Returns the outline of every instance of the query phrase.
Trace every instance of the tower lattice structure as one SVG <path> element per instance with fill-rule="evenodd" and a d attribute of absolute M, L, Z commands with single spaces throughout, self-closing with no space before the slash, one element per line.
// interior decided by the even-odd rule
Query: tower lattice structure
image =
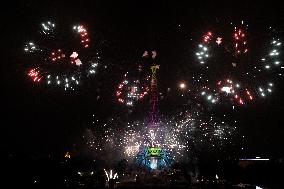
<path fill-rule="evenodd" d="M 157 70 L 159 69 L 159 65 L 153 65 L 152 67 L 151 65 L 151 70 L 152 74 L 150 87 L 151 91 L 150 96 L 150 124 L 152 127 L 157 125 L 158 121 L 158 95 L 157 78 Z"/>

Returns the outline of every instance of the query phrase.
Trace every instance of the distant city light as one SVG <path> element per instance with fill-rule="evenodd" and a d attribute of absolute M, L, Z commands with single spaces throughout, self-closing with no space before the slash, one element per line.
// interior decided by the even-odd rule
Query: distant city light
<path fill-rule="evenodd" d="M 271 159 L 265 158 L 256 157 L 257 158 L 240 159 L 238 160 L 242 161 L 268 161 Z"/>

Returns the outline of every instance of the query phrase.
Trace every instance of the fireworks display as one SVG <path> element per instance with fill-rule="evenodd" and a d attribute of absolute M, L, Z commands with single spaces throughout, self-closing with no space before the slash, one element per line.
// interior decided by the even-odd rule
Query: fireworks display
<path fill-rule="evenodd" d="M 23 184 L 31 188 L 42 188 L 41 186 L 58 186 L 62 188 L 142 188 L 233 188 L 241 187 L 278 188 L 282 186 L 280 170 L 283 166 L 283 138 L 284 131 L 282 127 L 284 74 L 283 45 L 284 40 L 283 5 L 272 2 L 241 2 L 191 1 L 181 2 L 155 1 L 139 3 L 120 1 L 110 3 L 106 1 L 82 1 L 76 2 L 50 1 L 25 1 L 15 4 L 3 3 L 5 17 L 2 23 L 4 61 L 2 61 L 3 95 L 5 102 L 4 111 L 3 150 L 4 174 L 8 179 L 8 186 Z"/>
<path fill-rule="evenodd" d="M 150 81 L 150 70 L 151 69 L 147 70 L 148 65 L 138 64 L 136 68 L 133 70 L 129 72 L 125 73 L 121 83 L 119 83 L 116 91 L 115 94 L 118 102 L 124 104 L 128 106 L 132 106 L 134 105 L 136 101 L 142 100 L 148 93 L 149 95 Z"/>
<path fill-rule="evenodd" d="M 199 64 L 193 69 L 197 69 L 192 78 L 196 90 L 191 90 L 193 91 L 206 101 L 214 104 L 228 102 L 234 106 L 237 105 L 245 105 L 251 101 L 255 101 L 259 97 L 264 97 L 273 92 L 274 85 L 274 81 L 277 77 L 282 75 L 281 71 L 281 57 L 280 53 L 281 49 L 281 41 L 277 36 L 275 30 L 270 27 L 266 33 L 267 36 L 257 36 L 253 38 L 249 38 L 247 37 L 258 34 L 251 33 L 252 35 L 249 34 L 248 26 L 242 21 L 240 26 L 236 26 L 232 29 L 224 30 L 223 33 L 206 32 L 202 37 L 201 43 L 197 45 L 197 50 L 195 53 L 196 60 Z M 257 47 L 254 45 L 261 43 L 263 43 Z M 254 47 L 250 50 L 249 50 L 250 46 Z"/>
<path fill-rule="evenodd" d="M 147 86 L 147 82 L 149 79 L 149 77 L 146 78 L 144 82 L 143 80 L 141 84 L 141 80 L 135 79 L 131 79 L 128 77 L 128 73 L 126 73 L 122 82 L 119 84 L 118 89 L 116 92 L 116 94 L 119 103 L 123 103 L 127 105 L 128 106 L 133 106 L 135 101 L 145 98 L 143 97 L 148 94 L 149 90 L 149 87 Z"/>
<path fill-rule="evenodd" d="M 235 135 L 237 131 L 236 121 L 229 118 L 225 120 L 216 117 L 204 106 L 202 110 L 194 107 L 200 106 L 199 101 L 195 104 L 190 100 L 184 106 L 182 111 L 174 111 L 170 113 L 160 114 L 159 106 L 160 98 L 158 79 L 157 71 L 159 67 L 156 62 L 157 51 L 145 51 L 142 56 L 143 61 L 134 62 L 129 68 L 121 71 L 117 83 L 112 83 L 114 88 L 110 89 L 101 82 L 97 82 L 106 89 L 96 87 L 95 91 L 104 91 L 99 94 L 111 91 L 111 96 L 115 96 L 117 104 L 122 104 L 134 109 L 137 102 L 144 99 L 149 105 L 147 115 L 140 119 L 124 120 L 117 115 L 110 115 L 103 120 L 94 116 L 92 122 L 84 132 L 83 138 L 88 150 L 98 158 L 103 157 L 108 161 L 116 160 L 124 158 L 136 161 L 142 161 L 149 148 L 157 148 L 163 155 L 164 160 L 168 162 L 186 160 L 198 152 L 207 151 L 222 152 L 228 145 L 233 146 Z M 276 32 L 270 26 L 267 33 L 255 35 L 243 21 L 239 26 L 230 25 L 221 29 L 212 29 L 199 35 L 197 39 L 198 43 L 194 44 L 195 48 L 191 53 L 192 62 L 190 79 L 180 78 L 177 89 L 186 97 L 194 98 L 210 104 L 228 104 L 234 108 L 237 105 L 244 105 L 270 95 L 275 89 L 277 77 L 282 76 L 281 72 L 283 68 L 281 57 L 282 43 Z M 98 52 L 94 58 L 86 58 L 85 53 L 90 46 L 89 35 L 85 26 L 79 25 L 70 28 L 57 30 L 58 25 L 51 22 L 41 23 L 40 39 L 25 43 L 24 50 L 32 59 L 27 75 L 35 83 L 45 83 L 50 86 L 62 86 L 65 90 L 70 89 L 74 90 L 74 86 L 80 85 L 82 75 L 88 77 L 89 81 L 96 75 L 99 69 L 107 69 L 101 65 L 101 56 Z M 59 31 L 66 33 L 70 32 L 70 37 L 62 37 Z M 133 60 L 122 60 L 126 62 L 133 62 Z M 105 75 L 113 76 L 111 72 Z M 116 63 L 111 63 L 112 67 Z M 119 64 L 119 69 L 123 68 Z M 101 77 L 105 82 L 105 77 Z"/>
<path fill-rule="evenodd" d="M 83 56 L 85 48 L 89 47 L 89 41 L 88 33 L 85 27 L 81 25 L 75 26 L 73 28 L 73 39 L 69 39 L 68 37 L 62 37 L 55 23 L 49 21 L 41 24 L 41 31 L 39 36 L 34 38 L 39 38 L 33 42 L 29 42 L 25 44 L 24 51 L 30 56 L 31 60 L 32 68 L 29 68 L 27 75 L 35 82 L 40 83 L 45 83 L 50 86 L 62 86 L 65 90 L 70 89 L 74 90 L 74 86 L 80 85 L 81 73 Z M 68 28 L 67 30 L 61 30 L 65 33 L 72 32 L 72 28 Z M 95 67 L 94 65 L 91 66 Z"/>
<path fill-rule="evenodd" d="M 212 116 L 208 116 L 196 110 L 189 111 L 180 112 L 173 117 L 168 118 L 163 116 L 154 128 L 150 126 L 147 120 L 141 121 L 135 121 L 131 123 L 125 123 L 119 119 L 111 119 L 102 123 L 94 116 L 91 126 L 88 128 L 83 137 L 86 144 L 91 151 L 97 155 L 112 153 L 117 155 L 113 157 L 114 159 L 125 158 L 131 160 L 135 159 L 139 153 L 148 147 L 154 146 L 159 147 L 169 154 L 173 161 L 182 161 L 187 159 L 189 154 L 204 150 L 205 149 L 214 151 L 224 150 L 228 145 L 232 145 L 236 132 L 236 120 L 229 124 L 229 123 L 217 119 Z"/>

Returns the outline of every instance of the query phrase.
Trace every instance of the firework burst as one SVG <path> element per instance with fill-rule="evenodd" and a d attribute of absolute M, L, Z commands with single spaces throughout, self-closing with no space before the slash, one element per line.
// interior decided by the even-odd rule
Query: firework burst
<path fill-rule="evenodd" d="M 198 94 L 204 100 L 213 104 L 220 104 L 224 102 L 229 102 L 233 107 L 236 105 L 244 105 L 256 100 L 260 97 L 265 97 L 273 92 L 275 83 L 274 81 L 277 77 L 282 76 L 281 48 L 282 44 L 275 31 L 270 27 L 265 33 L 267 36 L 256 34 L 249 35 L 248 25 L 245 25 L 243 20 L 241 26 L 236 26 L 223 33 L 219 33 L 210 31 L 201 36 L 202 42 L 197 45 L 197 50 L 195 53 L 195 58 L 198 63 L 194 69 L 197 69 L 195 73 L 192 77 L 196 91 L 195 89 L 190 91 Z M 248 47 L 254 47 L 250 51 Z M 262 43 L 262 45 L 255 46 L 260 43 Z M 250 36 L 254 36 L 255 37 L 247 38 Z"/>
<path fill-rule="evenodd" d="M 57 25 L 50 21 L 41 24 L 40 36 L 34 38 L 40 38 L 34 42 L 29 42 L 25 44 L 24 50 L 29 56 L 33 65 L 31 69 L 30 67 L 27 74 L 35 83 L 45 83 L 50 86 L 62 86 L 65 90 L 70 89 L 74 90 L 74 86 L 76 86 L 80 84 L 83 55 L 85 50 L 89 46 L 90 39 L 89 41 L 88 33 L 84 25 L 80 25 L 74 26 L 72 35 L 75 40 L 71 40 L 67 37 L 62 37 L 62 32 L 65 34 L 72 31 L 72 29 L 63 30 L 61 29 L 59 30 Z M 67 46 L 64 44 L 69 44 Z"/>

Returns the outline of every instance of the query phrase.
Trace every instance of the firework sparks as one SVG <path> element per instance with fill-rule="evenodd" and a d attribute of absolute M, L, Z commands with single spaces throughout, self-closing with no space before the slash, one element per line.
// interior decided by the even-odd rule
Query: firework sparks
<path fill-rule="evenodd" d="M 258 51 L 257 49 L 248 50 L 248 38 L 247 25 L 245 25 L 243 21 L 241 25 L 235 27 L 231 36 L 229 31 L 227 34 L 225 29 L 223 34 L 222 32 L 216 39 L 216 43 L 214 43 L 214 36 L 212 32 L 208 32 L 202 36 L 202 43 L 198 45 L 196 54 L 196 61 L 200 64 L 206 64 L 206 66 L 199 67 L 198 65 L 196 74 L 192 77 L 196 87 L 195 90 L 190 90 L 199 94 L 206 101 L 212 104 L 222 103 L 228 99 L 232 106 L 239 105 L 243 105 L 256 100 L 259 97 L 265 97 L 273 92 L 273 80 L 278 76 L 282 76 L 282 72 L 281 68 L 282 63 L 280 55 L 282 43 L 275 33 L 268 32 L 266 33 L 274 36 L 269 41 L 267 37 L 263 37 L 263 44 Z M 267 47 L 263 51 L 262 47 Z M 256 61 L 255 57 L 259 57 Z M 249 40 L 253 43 L 255 41 Z M 257 41 L 259 44 L 260 40 Z"/>
<path fill-rule="evenodd" d="M 80 85 L 81 71 L 81 66 L 83 63 L 81 60 L 82 50 L 74 51 L 72 44 L 69 48 L 55 48 L 51 45 L 55 43 L 60 45 L 61 43 L 61 38 L 57 39 L 57 35 L 58 31 L 55 32 L 56 28 L 54 22 L 49 21 L 41 24 L 41 32 L 40 39 L 36 41 L 39 43 L 30 42 L 25 45 L 24 50 L 31 57 L 34 64 L 33 68 L 29 68 L 28 75 L 34 82 L 40 83 L 44 82 L 49 86 L 62 86 L 65 90 L 69 89 L 74 90 L 74 86 Z M 89 42 L 90 42 L 87 31 L 85 27 L 80 25 L 73 28 L 80 37 L 80 40 L 74 40 L 75 43 L 80 43 L 83 48 L 89 47 Z M 61 44 L 65 44 L 63 40 Z"/>
<path fill-rule="evenodd" d="M 103 154 L 110 153 L 114 150 L 122 152 L 121 157 L 116 156 L 115 158 L 121 158 L 134 159 L 138 153 L 149 147 L 158 147 L 169 153 L 169 154 L 173 159 L 175 161 L 185 160 L 190 152 L 194 151 L 194 149 L 211 148 L 222 149 L 228 143 L 233 142 L 231 140 L 235 133 L 236 127 L 229 124 L 223 121 L 220 121 L 212 116 L 211 117 L 207 117 L 203 114 L 197 111 L 187 111 L 178 113 L 175 117 L 168 118 L 165 117 L 161 119 L 155 128 L 151 127 L 146 120 L 142 121 L 137 121 L 130 123 L 120 123 L 115 118 L 106 123 L 101 123 L 95 118 L 93 122 L 94 126 L 84 136 L 88 138 L 87 143 L 88 147 L 93 150 L 97 154 Z"/>

